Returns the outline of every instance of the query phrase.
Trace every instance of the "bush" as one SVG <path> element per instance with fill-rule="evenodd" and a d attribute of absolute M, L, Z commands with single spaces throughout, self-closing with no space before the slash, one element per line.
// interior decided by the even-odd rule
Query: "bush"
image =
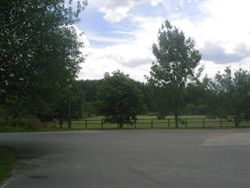
<path fill-rule="evenodd" d="M 0 127 L 4 127 L 7 126 L 7 121 L 4 117 L 0 117 Z"/>
<path fill-rule="evenodd" d="M 25 117 L 17 119 L 18 118 L 14 119 L 4 117 L 0 117 L 0 127 L 15 127 L 31 129 L 41 129 L 39 128 L 43 127 L 43 123 L 40 120 L 33 116 L 28 116 L 30 117 Z"/>
<path fill-rule="evenodd" d="M 23 124 L 22 126 L 27 127 L 29 129 L 41 129 L 39 128 L 43 127 L 43 123 L 38 119 L 34 117 L 31 117 L 24 119 Z"/>

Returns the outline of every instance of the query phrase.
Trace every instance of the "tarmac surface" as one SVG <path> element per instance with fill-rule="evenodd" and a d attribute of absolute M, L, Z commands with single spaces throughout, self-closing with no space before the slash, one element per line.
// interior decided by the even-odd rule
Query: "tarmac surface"
<path fill-rule="evenodd" d="M 246 128 L 240 129 L 193 129 L 169 130 L 165 129 L 141 130 L 116 130 L 94 131 L 49 132 L 29 133 L 0 133 L 0 146 L 8 147 L 14 150 L 17 154 L 18 158 L 12 176 L 1 188 L 118 188 L 227 188 L 250 188 L 250 129 Z"/>

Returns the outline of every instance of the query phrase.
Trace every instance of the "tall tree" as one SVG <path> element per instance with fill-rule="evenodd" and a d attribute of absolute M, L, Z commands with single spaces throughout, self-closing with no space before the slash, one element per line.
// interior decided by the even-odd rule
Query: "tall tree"
<path fill-rule="evenodd" d="M 72 1 L 56 0 L 39 0 L 35 1 L 25 0 L 4 0 L 0 2 L 0 69 L 0 103 L 8 107 L 10 102 L 16 100 L 17 103 L 23 104 L 23 109 L 25 108 L 28 113 L 38 115 L 42 112 L 46 112 L 53 111 L 55 105 L 60 97 L 60 92 L 75 78 L 79 68 L 79 63 L 85 61 L 80 50 L 82 43 L 78 41 L 76 30 L 73 25 L 78 21 L 80 11 L 87 5 L 78 1 L 77 6 L 73 6 Z"/>
<path fill-rule="evenodd" d="M 212 88 L 213 92 L 216 97 L 216 103 L 214 103 L 214 107 L 217 108 L 217 115 L 226 117 L 229 116 L 233 116 L 235 127 L 239 127 L 240 126 L 240 122 L 243 116 L 246 116 L 246 113 L 248 113 L 250 109 L 250 73 L 247 71 L 240 69 L 233 74 L 232 76 L 232 72 L 230 68 L 226 68 L 224 74 L 217 73 L 215 77 L 215 80 L 212 86 Z"/>
<path fill-rule="evenodd" d="M 168 100 L 166 109 L 167 108 L 174 114 L 175 118 L 175 124 L 178 128 L 178 117 L 182 108 L 185 104 L 183 98 L 184 93 L 186 85 L 189 79 L 195 76 L 194 74 L 194 70 L 197 66 L 201 58 L 199 51 L 194 48 L 194 41 L 190 38 L 185 38 L 184 33 L 177 28 L 172 26 L 169 21 L 165 21 L 162 26 L 159 30 L 158 35 L 158 44 L 153 44 L 153 53 L 156 58 L 151 68 L 149 81 L 154 85 L 160 87 L 165 88 L 165 94 Z"/>
<path fill-rule="evenodd" d="M 129 76 L 124 74 L 119 71 L 111 73 L 113 75 L 106 73 L 99 91 L 99 97 L 101 109 L 102 114 L 105 116 L 106 120 L 112 122 L 117 123 L 121 129 L 125 123 L 133 123 L 136 119 L 137 114 L 141 111 L 142 103 L 142 95 L 140 91 L 137 87 L 134 81 L 129 78 Z"/>

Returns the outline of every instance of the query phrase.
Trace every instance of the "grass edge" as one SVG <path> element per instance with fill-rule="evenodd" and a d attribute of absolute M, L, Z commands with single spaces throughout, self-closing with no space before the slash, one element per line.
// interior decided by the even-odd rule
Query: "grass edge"
<path fill-rule="evenodd" d="M 9 148 L 2 146 L 0 146 L 0 178 L 0 186 L 2 186 L 6 181 L 6 180 L 12 176 L 12 173 L 16 159 L 16 156 L 14 151 Z"/>

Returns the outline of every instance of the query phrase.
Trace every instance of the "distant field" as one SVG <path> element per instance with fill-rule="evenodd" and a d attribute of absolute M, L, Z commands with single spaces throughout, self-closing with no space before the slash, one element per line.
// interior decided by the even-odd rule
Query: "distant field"
<path fill-rule="evenodd" d="M 213 118 L 215 119 L 206 118 L 206 116 L 198 115 L 195 115 L 191 116 L 180 116 L 179 119 L 180 119 L 179 128 L 221 128 L 219 127 L 225 128 L 229 128 L 234 127 L 234 121 L 231 119 L 225 119 Z M 174 117 L 172 116 L 165 117 L 167 118 L 163 120 L 159 120 L 154 116 L 138 116 L 136 123 L 132 125 L 128 124 L 124 125 L 125 130 L 126 129 L 130 129 L 137 128 L 135 129 L 156 128 L 175 128 L 175 124 Z M 117 124 L 110 123 L 104 122 L 102 121 L 103 117 L 102 116 L 98 116 L 96 117 L 92 117 L 85 120 L 75 121 L 73 121 L 72 126 L 72 128 L 77 129 L 115 129 L 118 127 Z M 245 127 L 250 126 L 250 121 L 242 121 L 240 125 L 241 127 Z M 67 127 L 66 123 L 64 126 Z"/>

